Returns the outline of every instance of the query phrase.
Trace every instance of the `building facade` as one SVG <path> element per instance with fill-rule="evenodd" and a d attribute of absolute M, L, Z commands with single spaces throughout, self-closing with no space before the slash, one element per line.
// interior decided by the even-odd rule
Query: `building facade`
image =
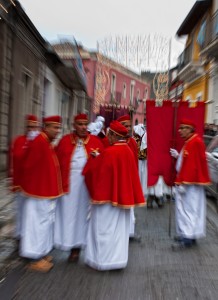
<path fill-rule="evenodd" d="M 80 79 L 78 72 L 74 66 L 68 66 L 58 57 L 49 44 L 45 41 L 27 15 L 18 1 L 6 1 L 1 1 L 0 14 L 0 119 L 0 176 L 5 176 L 7 170 L 8 152 L 9 147 L 15 136 L 24 134 L 25 124 L 24 120 L 26 114 L 33 114 L 37 115 L 40 121 L 45 115 L 61 114 L 64 121 L 63 128 L 63 132 L 69 131 L 70 127 L 70 119 L 74 110 L 75 91 L 77 90 L 81 93 L 85 93 L 86 86 Z"/>

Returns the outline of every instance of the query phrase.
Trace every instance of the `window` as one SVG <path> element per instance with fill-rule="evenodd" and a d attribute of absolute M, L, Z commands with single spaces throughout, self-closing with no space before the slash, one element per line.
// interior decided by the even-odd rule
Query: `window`
<path fill-rule="evenodd" d="M 130 104 L 133 104 L 134 92 L 135 81 L 133 80 L 131 81 L 130 90 Z"/>
<path fill-rule="evenodd" d="M 196 100 L 198 101 L 202 101 L 202 92 L 199 92 L 196 96 Z"/>
<path fill-rule="evenodd" d="M 123 98 L 126 99 L 126 83 L 123 83 Z"/>
<path fill-rule="evenodd" d="M 200 28 L 200 29 L 198 33 L 197 40 L 198 45 L 199 43 L 200 48 L 202 48 L 204 46 L 206 33 L 206 20 L 204 20 L 201 25 Z"/>
<path fill-rule="evenodd" d="M 140 91 L 141 90 L 137 89 L 137 99 L 136 97 L 137 101 L 140 99 Z"/>
<path fill-rule="evenodd" d="M 114 100 L 115 98 L 116 84 L 116 76 L 113 72 L 112 74 L 111 79 L 111 95 Z"/>
<path fill-rule="evenodd" d="M 144 99 L 147 100 L 148 96 L 148 91 L 147 87 L 144 91 Z"/>

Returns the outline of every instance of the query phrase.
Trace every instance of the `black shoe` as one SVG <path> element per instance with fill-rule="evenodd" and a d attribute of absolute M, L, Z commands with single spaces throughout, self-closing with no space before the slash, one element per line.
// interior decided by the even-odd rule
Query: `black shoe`
<path fill-rule="evenodd" d="M 180 242 L 184 239 L 180 236 L 176 235 L 177 236 L 174 236 L 173 240 L 176 242 Z"/>
<path fill-rule="evenodd" d="M 128 239 L 132 242 L 136 242 L 140 243 L 141 241 L 141 236 L 137 234 L 136 234 Z"/>
<path fill-rule="evenodd" d="M 181 240 L 176 242 L 177 243 L 172 244 L 172 250 L 175 251 L 184 250 L 192 247 L 194 244 L 192 240 L 193 239 L 182 238 Z"/>
<path fill-rule="evenodd" d="M 80 250 L 82 249 L 79 248 L 73 248 L 71 251 L 71 252 L 68 258 L 68 262 L 71 263 L 75 263 L 79 261 Z"/>
<path fill-rule="evenodd" d="M 149 197 L 148 196 L 147 203 L 147 208 L 149 209 L 153 208 L 153 203 L 152 205 L 153 200 L 154 199 L 152 199 Z"/>
<path fill-rule="evenodd" d="M 160 209 L 161 208 L 163 207 L 163 198 L 162 197 L 158 198 L 160 197 L 155 197 L 155 201 Z"/>

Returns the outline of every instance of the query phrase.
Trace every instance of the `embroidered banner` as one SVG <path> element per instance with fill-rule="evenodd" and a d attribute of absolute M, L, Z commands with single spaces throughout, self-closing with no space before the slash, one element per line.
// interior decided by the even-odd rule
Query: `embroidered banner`
<path fill-rule="evenodd" d="M 147 182 L 148 186 L 152 186 L 157 183 L 159 176 L 163 176 L 164 182 L 169 186 L 173 186 L 175 175 L 175 160 L 170 155 L 169 148 L 175 148 L 179 153 L 184 143 L 184 142 L 179 135 L 178 130 L 181 118 L 186 118 L 192 120 L 196 125 L 196 132 L 201 136 L 203 136 L 205 111 L 205 105 L 203 102 L 197 103 L 196 107 L 189 107 L 189 103 L 183 102 L 173 103 L 172 101 L 168 100 L 163 101 L 163 105 L 159 107 L 155 105 L 155 100 L 147 100 L 146 105 L 147 138 L 147 161 L 148 175 Z"/>

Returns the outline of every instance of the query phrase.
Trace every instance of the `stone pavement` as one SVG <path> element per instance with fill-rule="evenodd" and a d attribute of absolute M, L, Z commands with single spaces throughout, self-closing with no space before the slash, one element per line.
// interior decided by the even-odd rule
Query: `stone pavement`
<path fill-rule="evenodd" d="M 74 299 L 107 300 L 182 300 L 203 299 L 214 300 L 218 299 L 218 215 L 215 211 L 213 201 L 208 198 L 207 225 L 207 237 L 199 241 L 197 246 L 192 249 L 185 250 L 180 252 L 173 252 L 171 248 L 172 237 L 175 233 L 174 226 L 174 203 L 171 203 L 172 228 L 171 233 L 171 237 L 169 237 L 168 230 L 169 203 L 166 203 L 163 209 L 154 208 L 148 211 L 145 207 L 135 209 L 136 219 L 136 230 L 142 237 L 141 243 L 134 242 L 130 242 L 129 255 L 129 260 L 127 268 L 121 271 L 116 271 L 98 272 L 84 265 L 83 256 L 83 252 L 79 264 L 67 264 L 66 260 L 68 253 L 64 253 L 55 249 L 52 254 L 54 258 L 55 265 L 51 272 L 47 274 L 30 273 L 22 268 L 23 262 L 18 260 L 16 255 L 10 260 L 17 263 L 12 266 L 10 273 L 3 282 L 6 288 L 11 273 L 15 274 L 16 280 L 8 285 L 13 287 L 14 300 L 33 299 L 49 300 L 47 299 L 57 300 L 61 299 L 68 300 Z M 8 236 L 9 239 L 13 240 L 13 225 L 8 232 L 0 238 Z M 11 215 L 13 221 L 14 209 L 7 210 Z M 7 243 L 2 246 L 7 248 Z M 15 268 L 18 264 L 19 268 Z"/>
<path fill-rule="evenodd" d="M 9 267 L 11 263 L 11 259 L 10 259 L 13 255 L 15 250 L 16 244 L 14 237 L 15 204 L 13 200 L 13 194 L 9 190 L 9 179 L 5 178 L 5 179 L 0 180 L 0 281 Z"/>

